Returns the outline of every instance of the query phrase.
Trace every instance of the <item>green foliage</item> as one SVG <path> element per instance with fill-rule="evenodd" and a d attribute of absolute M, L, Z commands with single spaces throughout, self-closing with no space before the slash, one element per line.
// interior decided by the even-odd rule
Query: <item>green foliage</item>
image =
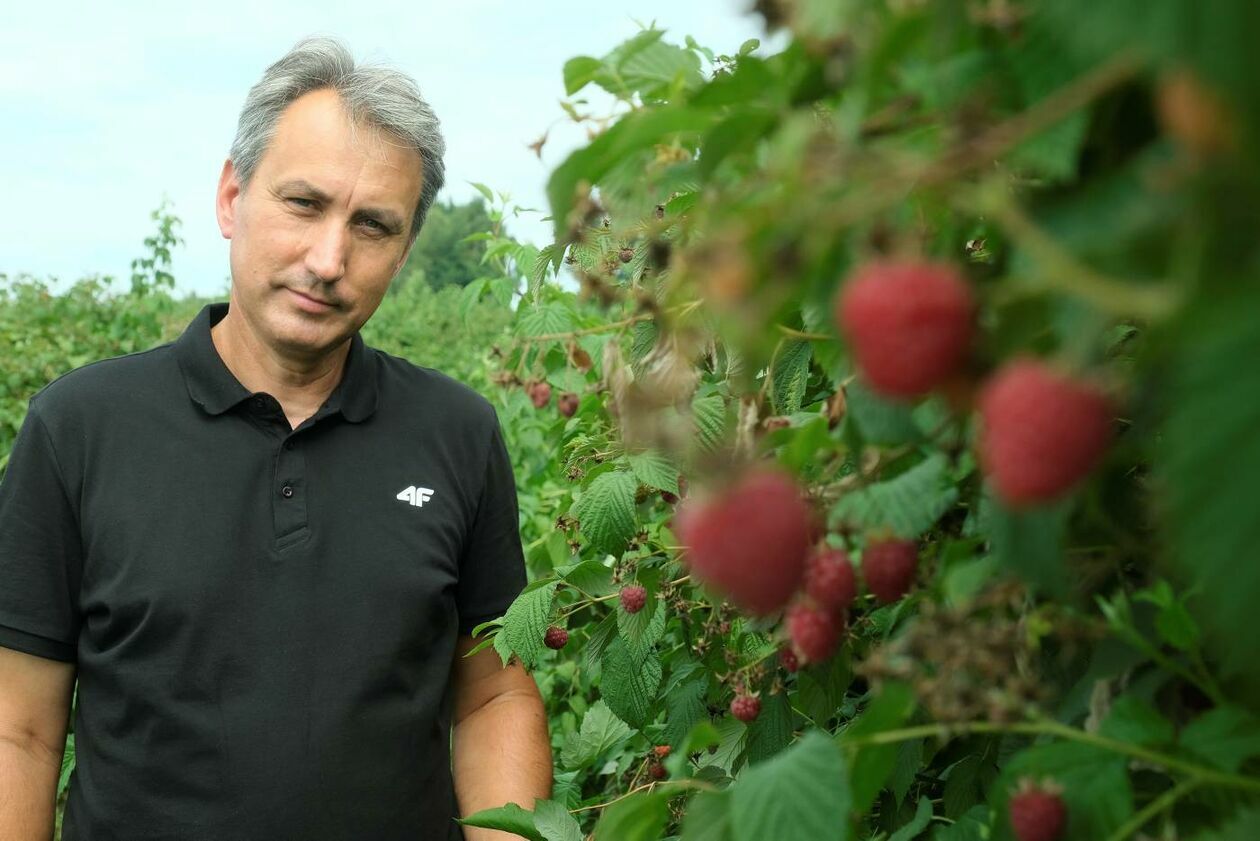
<path fill-rule="evenodd" d="M 411 285 L 423 282 L 436 291 L 450 285 L 462 287 L 485 274 L 483 265 L 486 248 L 484 240 L 468 238 L 483 234 L 491 228 L 492 220 L 485 204 L 478 198 L 463 204 L 456 204 L 452 201 L 436 202 L 432 205 L 405 264 L 391 287 L 391 295 Z"/>

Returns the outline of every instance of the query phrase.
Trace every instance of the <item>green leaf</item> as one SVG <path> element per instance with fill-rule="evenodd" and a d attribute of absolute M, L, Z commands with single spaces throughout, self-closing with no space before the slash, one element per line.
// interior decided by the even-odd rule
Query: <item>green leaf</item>
<path fill-rule="evenodd" d="M 986 514 L 985 519 L 991 539 L 992 551 L 1002 565 L 1016 573 L 1027 582 L 1034 585 L 1055 596 L 1065 597 L 1069 590 L 1069 582 L 1065 563 L 1064 536 L 1072 502 L 1068 500 L 1046 507 L 1022 511 L 1012 511 L 986 497 L 982 503 Z"/>
<path fill-rule="evenodd" d="M 703 83 L 699 59 L 694 53 L 673 45 L 656 41 L 636 52 L 622 63 L 619 69 L 619 75 L 628 88 L 639 93 L 645 99 L 666 97 L 675 85 L 680 89 L 694 89 Z"/>
<path fill-rule="evenodd" d="M 1136 744 L 1153 746 L 1173 743 L 1174 733 L 1172 724 L 1147 703 L 1134 695 L 1125 695 L 1115 702 L 1100 728 L 1100 734 L 1119 740 Z"/>
<path fill-rule="evenodd" d="M 894 745 L 867 745 L 856 750 L 850 773 L 852 782 L 851 805 L 854 812 L 863 813 L 869 809 L 884 786 L 897 761 L 898 746 Z M 862 714 L 842 733 L 841 742 L 897 728 L 907 721 L 914 708 L 914 698 L 908 688 L 901 684 L 887 683 Z"/>
<path fill-rule="evenodd" d="M 944 813 L 947 818 L 956 819 L 976 804 L 980 796 L 980 786 L 979 779 L 981 767 L 984 757 L 978 753 L 973 753 L 951 767 L 945 785 L 942 796 L 942 804 Z"/>
<path fill-rule="evenodd" d="M 504 617 L 502 630 L 496 637 L 496 649 L 498 648 L 497 639 L 501 637 L 527 668 L 533 668 L 544 648 L 543 640 L 551 619 L 553 598 L 558 584 L 554 582 L 524 592 L 512 603 Z"/>
<path fill-rule="evenodd" d="M 626 643 L 619 638 L 612 641 L 604 653 L 601 684 L 602 695 L 608 706 L 617 716 L 635 728 L 642 728 L 651 718 L 652 705 L 659 687 L 662 675 L 660 660 L 653 654 L 637 662 Z"/>
<path fill-rule="evenodd" d="M 548 800 L 537 800 L 534 809 L 534 821 L 535 827 L 546 841 L 584 841 L 584 836 L 579 823 L 568 811 L 563 804 Z"/>
<path fill-rule="evenodd" d="M 565 305 L 557 302 L 551 302 L 532 307 L 523 306 L 518 314 L 518 331 L 521 336 L 529 337 L 569 332 L 576 328 L 572 313 Z"/>
<path fill-rule="evenodd" d="M 711 394 L 704 396 L 698 396 L 693 400 L 691 408 L 698 443 L 705 452 L 713 452 L 721 442 L 726 424 L 726 406 L 720 394 Z"/>
<path fill-rule="evenodd" d="M 1192 722 L 1181 731 L 1181 745 L 1225 772 L 1236 773 L 1244 761 L 1251 757 L 1260 755 L 1260 720 L 1244 710 L 1228 705 L 1210 711 Z"/>
<path fill-rule="evenodd" d="M 702 721 L 707 721 L 707 709 L 704 703 L 704 699 L 707 682 L 705 678 L 693 678 L 675 685 L 666 693 L 666 726 L 667 742 L 672 745 L 679 745 L 696 724 Z"/>
<path fill-rule="evenodd" d="M 515 803 L 509 803 L 504 806 L 481 811 L 456 821 L 462 825 L 498 830 L 515 834 L 534 841 L 550 841 L 539 832 L 535 826 L 533 813 L 524 809 Z"/>
<path fill-rule="evenodd" d="M 76 764 L 75 733 L 69 733 L 66 738 L 65 747 L 63 754 L 57 790 L 59 795 L 68 787 L 71 776 Z"/>
<path fill-rule="evenodd" d="M 1239 387 L 1254 380 L 1254 361 L 1260 357 L 1260 293 L 1248 282 L 1233 293 L 1219 295 L 1184 317 L 1184 329 L 1178 334 L 1170 368 L 1160 373 L 1160 389 L 1167 392 L 1168 413 L 1163 435 L 1158 438 L 1157 465 L 1166 516 L 1162 517 L 1172 547 L 1172 559 L 1181 580 L 1198 591 L 1191 606 L 1226 677 L 1234 677 L 1260 695 L 1260 635 L 1240 632 L 1254 624 L 1256 594 L 1260 593 L 1260 564 L 1249 562 L 1260 542 L 1260 517 L 1256 516 L 1254 480 L 1260 469 L 1260 389 Z"/>
<path fill-rule="evenodd" d="M 870 444 L 892 445 L 921 440 L 923 436 L 913 417 L 912 406 L 885 401 L 859 381 L 854 381 L 845 390 L 847 415 L 856 426 L 861 437 Z"/>
<path fill-rule="evenodd" d="M 888 787 L 892 792 L 898 805 L 904 800 L 922 764 L 923 758 L 923 739 L 903 741 L 899 746 L 894 766 L 888 781 Z"/>
<path fill-rule="evenodd" d="M 564 65 L 563 74 L 566 95 L 571 96 L 596 79 L 604 70 L 604 65 L 602 61 L 588 56 L 578 56 L 568 60 Z"/>
<path fill-rule="evenodd" d="M 914 818 L 891 835 L 887 841 L 911 841 L 923 831 L 931 822 L 933 815 L 932 803 L 930 798 L 924 797 L 919 800 Z"/>
<path fill-rule="evenodd" d="M 702 791 L 689 802 L 683 822 L 681 837 L 682 841 L 733 841 L 734 837 L 731 821 L 731 791 Z"/>
<path fill-rule="evenodd" d="M 772 374 L 772 383 L 771 398 L 775 413 L 781 415 L 791 414 L 800 410 L 807 383 L 812 349 L 811 343 L 807 341 L 795 341 L 786 344 L 775 358 Z"/>
<path fill-rule="evenodd" d="M 848 841 L 850 803 L 848 771 L 844 756 L 834 741 L 817 731 L 809 731 L 796 745 L 762 764 L 750 766 L 732 788 L 731 812 L 735 841 L 764 841 L 777 838 L 806 839 L 813 841 Z"/>
<path fill-rule="evenodd" d="M 640 110 L 625 116 L 587 146 L 571 154 L 552 174 L 548 182 L 547 190 L 555 226 L 555 239 L 566 240 L 569 216 L 577 196 L 576 189 L 581 180 L 596 186 L 613 167 L 624 162 L 634 153 L 652 149 L 655 144 L 666 142 L 675 137 L 699 133 L 707 127 L 713 118 L 709 113 L 676 106 Z"/>
<path fill-rule="evenodd" d="M 637 531 L 634 500 L 637 484 L 635 477 L 628 471 L 616 470 L 600 474 L 584 489 L 581 496 L 570 511 L 579 522 L 581 531 L 594 549 L 601 553 L 617 555 L 624 551 L 629 540 Z"/>
<path fill-rule="evenodd" d="M 588 596 L 597 597 L 608 595 L 615 591 L 612 568 L 599 561 L 584 561 L 569 569 L 559 573 L 564 581 Z"/>
<path fill-rule="evenodd" d="M 679 470 L 668 457 L 658 451 L 648 450 L 638 453 L 632 453 L 627 455 L 632 471 L 640 483 L 659 490 L 665 490 L 677 495 L 679 491 L 678 486 Z"/>
<path fill-rule="evenodd" d="M 668 802 L 670 796 L 665 792 L 639 792 L 608 807 L 595 828 L 594 841 L 658 841 L 669 818 Z"/>
<path fill-rule="evenodd" d="M 778 118 L 771 112 L 756 110 L 740 110 L 714 125 L 705 135 L 702 141 L 698 170 L 701 177 L 708 179 L 720 163 L 730 156 L 753 148 L 758 141 L 772 131 L 778 125 Z"/>
<path fill-rule="evenodd" d="M 958 492 L 949 475 L 948 462 L 943 454 L 936 453 L 893 479 L 875 484 L 843 496 L 831 509 L 832 522 L 843 522 L 858 528 L 875 529 L 887 526 L 902 538 L 915 538 L 927 531 L 958 500 Z"/>
<path fill-rule="evenodd" d="M 579 732 L 570 736 L 561 752 L 560 760 L 563 768 L 578 769 L 588 767 L 606 751 L 618 746 L 630 736 L 632 731 L 628 725 L 616 717 L 609 708 L 603 699 L 595 701 L 584 716 Z"/>
<path fill-rule="evenodd" d="M 1009 796 L 1023 777 L 1050 778 L 1062 786 L 1069 821 L 1062 837 L 1073 839 L 1108 839 L 1133 812 L 1133 797 L 1124 757 L 1094 746 L 1071 742 L 1060 742 L 1030 747 L 1007 761 L 1001 777 L 990 792 L 989 802 L 998 815 L 1006 815 Z M 1001 838 L 1011 838 L 1009 822 L 1003 818 Z"/>
<path fill-rule="evenodd" d="M 494 200 L 493 193 L 485 184 L 474 182 L 468 182 L 472 186 L 493 206 Z"/>
<path fill-rule="evenodd" d="M 634 614 L 627 613 L 619 607 L 616 611 L 619 637 L 626 645 L 632 660 L 638 662 L 646 658 L 663 635 L 666 627 L 667 607 L 665 602 L 656 598 L 655 587 L 648 587 L 648 602 L 642 610 Z"/>
<path fill-rule="evenodd" d="M 1260 836 L 1260 808 L 1253 808 L 1237 815 L 1226 825 L 1220 829 L 1214 829 L 1195 837 L 1196 841 L 1253 841 Z"/>
<path fill-rule="evenodd" d="M 824 726 L 829 719 L 835 716 L 853 677 L 847 656 L 836 656 L 823 663 L 802 670 L 797 677 L 797 707 L 819 726 Z"/>
<path fill-rule="evenodd" d="M 761 712 L 755 720 L 748 725 L 748 732 L 746 740 L 746 756 L 749 763 L 756 763 L 766 760 L 783 750 L 791 741 L 793 733 L 793 712 L 785 694 L 781 692 L 773 695 L 763 695 Z"/>

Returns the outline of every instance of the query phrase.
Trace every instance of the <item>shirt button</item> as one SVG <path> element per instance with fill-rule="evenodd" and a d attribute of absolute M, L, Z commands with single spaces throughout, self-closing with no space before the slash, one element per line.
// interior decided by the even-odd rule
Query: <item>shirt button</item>
<path fill-rule="evenodd" d="M 286 498 L 291 498 L 294 492 L 293 488 L 289 485 L 284 485 L 281 490 L 281 495 Z"/>

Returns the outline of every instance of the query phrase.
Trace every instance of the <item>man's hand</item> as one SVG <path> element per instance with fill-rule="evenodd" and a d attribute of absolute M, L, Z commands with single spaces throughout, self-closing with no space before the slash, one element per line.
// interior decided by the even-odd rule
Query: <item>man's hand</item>
<path fill-rule="evenodd" d="M 530 811 L 536 798 L 550 798 L 552 783 L 552 761 L 545 707 L 533 678 L 517 662 L 504 669 L 497 651 L 489 647 L 471 657 L 464 657 L 477 643 L 471 636 L 461 636 L 457 643 L 453 669 L 454 699 L 454 785 L 462 816 L 513 802 Z M 507 841 L 518 836 L 479 828 L 464 827 L 466 841 Z"/>

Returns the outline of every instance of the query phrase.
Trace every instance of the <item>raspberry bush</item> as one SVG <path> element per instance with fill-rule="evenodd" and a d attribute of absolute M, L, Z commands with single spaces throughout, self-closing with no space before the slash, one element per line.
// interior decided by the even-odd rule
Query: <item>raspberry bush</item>
<path fill-rule="evenodd" d="M 1244 631 L 1260 589 L 1260 515 L 1249 479 L 1260 467 L 1260 393 L 1252 362 L 1259 357 L 1260 82 L 1245 35 L 1260 23 L 1252 2 L 763 0 L 755 5 L 769 30 L 788 32 L 789 47 L 768 57 L 751 41 L 727 56 L 651 28 L 602 57 L 577 56 L 564 64 L 565 110 L 592 138 L 553 169 L 548 186 L 556 241 L 542 250 L 488 234 L 493 276 L 468 287 L 464 300 L 517 293 L 512 339 L 498 356 L 496 403 L 514 444 L 532 583 L 503 618 L 484 627 L 485 644 L 533 669 L 548 702 L 558 769 L 553 799 L 482 813 L 469 821 L 543 839 L 773 839 L 1246 838 L 1260 820 L 1260 637 Z M 582 95 L 597 87 L 617 100 L 613 117 L 595 116 Z M 573 643 L 556 653 L 542 645 L 548 626 L 566 627 Z M 573 399 L 559 411 L 536 398 L 542 383 Z M 501 196 L 496 218 L 519 210 Z"/>

